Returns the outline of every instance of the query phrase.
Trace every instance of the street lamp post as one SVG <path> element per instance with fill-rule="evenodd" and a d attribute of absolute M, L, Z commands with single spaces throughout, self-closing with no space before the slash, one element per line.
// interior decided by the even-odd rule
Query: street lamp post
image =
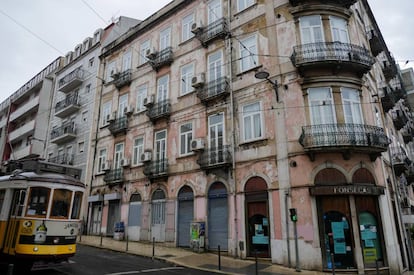
<path fill-rule="evenodd" d="M 255 78 L 263 80 L 264 79 L 268 81 L 272 86 L 275 92 L 276 97 L 276 101 L 279 102 L 278 88 L 278 84 L 276 80 L 274 81 L 270 80 L 269 77 L 270 73 L 264 70 L 260 70 L 255 73 Z"/>

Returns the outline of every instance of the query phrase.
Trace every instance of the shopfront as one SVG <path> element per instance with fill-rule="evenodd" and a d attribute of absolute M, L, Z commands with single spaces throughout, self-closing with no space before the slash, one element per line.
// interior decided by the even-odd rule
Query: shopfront
<path fill-rule="evenodd" d="M 378 196 L 384 195 L 384 188 L 375 184 L 375 181 L 370 172 L 364 168 L 359 169 L 353 174 L 351 183 L 347 183 L 345 176 L 339 170 L 332 168 L 321 170 L 316 176 L 315 181 L 315 186 L 310 188 L 311 195 L 315 197 L 317 206 L 319 230 L 323 260 L 323 265 L 324 269 L 339 269 L 350 270 L 375 268 L 377 266 L 382 267 L 387 266 L 384 250 L 384 241 L 381 223 L 381 216 L 378 204 Z"/>

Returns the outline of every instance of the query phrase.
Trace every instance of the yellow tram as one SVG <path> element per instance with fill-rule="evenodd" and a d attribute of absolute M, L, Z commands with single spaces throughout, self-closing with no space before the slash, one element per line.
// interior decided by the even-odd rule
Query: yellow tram
<path fill-rule="evenodd" d="M 76 251 L 76 239 L 81 225 L 80 214 L 85 186 L 79 179 L 81 170 L 37 160 L 32 160 L 19 163 L 11 173 L 0 177 L 0 246 L 1 250 L 0 259 L 4 261 L 15 262 L 19 265 L 34 266 L 43 266 L 68 260 Z"/>

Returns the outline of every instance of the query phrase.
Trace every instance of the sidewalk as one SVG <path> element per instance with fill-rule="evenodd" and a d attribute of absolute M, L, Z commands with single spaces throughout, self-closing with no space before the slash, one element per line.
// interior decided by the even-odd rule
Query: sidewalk
<path fill-rule="evenodd" d="M 217 254 L 205 252 L 201 253 L 196 253 L 189 249 L 185 249 L 174 247 L 163 246 L 162 244 L 155 244 L 154 249 L 154 258 L 168 262 L 176 265 L 213 272 L 224 274 L 256 274 L 256 265 L 255 261 L 249 260 L 244 260 L 227 256 L 221 256 L 221 270 L 218 269 L 218 263 L 219 259 Z M 153 248 L 152 243 L 118 241 L 108 237 L 92 236 L 87 236 L 83 235 L 78 238 L 78 243 L 91 246 L 100 247 L 107 249 L 139 255 L 149 257 L 153 257 Z M 294 268 L 291 269 L 265 261 L 258 261 L 257 270 L 257 274 L 264 275 L 291 275 L 295 274 L 312 275 L 333 274 L 314 271 L 301 270 L 301 272 L 297 272 Z M 336 274 L 341 274 L 337 272 Z"/>

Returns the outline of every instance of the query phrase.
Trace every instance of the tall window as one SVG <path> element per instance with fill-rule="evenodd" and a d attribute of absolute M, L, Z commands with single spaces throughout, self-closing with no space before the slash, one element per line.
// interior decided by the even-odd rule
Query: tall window
<path fill-rule="evenodd" d="M 361 104 L 359 94 L 360 93 L 356 90 L 348 88 L 341 88 L 341 92 L 344 112 L 345 122 L 345 123 L 362 124 L 362 117 Z"/>
<path fill-rule="evenodd" d="M 118 110 L 118 118 L 120 118 L 124 116 L 125 114 L 124 110 L 128 105 L 128 94 L 124 94 L 119 97 Z"/>
<path fill-rule="evenodd" d="M 345 19 L 337 17 L 331 16 L 330 17 L 330 22 L 332 35 L 333 41 L 338 41 L 344 43 L 349 43 L 349 39 L 347 26 L 347 22 Z"/>
<path fill-rule="evenodd" d="M 130 50 L 126 52 L 125 52 L 123 56 L 122 63 L 122 72 L 127 71 L 125 70 L 131 69 L 132 61 L 132 51 Z"/>
<path fill-rule="evenodd" d="M 114 162 L 114 169 L 117 169 L 121 168 L 121 160 L 123 159 L 124 155 L 124 143 L 117 143 L 119 144 L 115 144 Z"/>
<path fill-rule="evenodd" d="M 255 3 L 255 0 L 239 0 L 237 1 L 238 7 L 238 11 L 241 11 L 251 6 Z"/>
<path fill-rule="evenodd" d="M 109 63 L 106 70 L 105 75 L 105 81 L 108 82 L 109 82 L 113 80 L 112 76 L 116 69 L 116 65 L 115 61 L 113 61 Z"/>
<path fill-rule="evenodd" d="M 257 66 L 258 62 L 257 49 L 257 39 L 256 35 L 254 35 L 247 38 L 243 39 L 240 40 L 240 59 L 241 57 L 240 63 L 241 71 L 243 72 L 248 70 Z"/>
<path fill-rule="evenodd" d="M 192 131 L 192 123 L 190 122 L 191 123 L 187 123 L 180 126 L 180 155 L 186 155 L 191 153 L 191 142 L 193 134 Z"/>
<path fill-rule="evenodd" d="M 182 40 L 183 42 L 190 39 L 190 38 L 194 37 L 194 35 L 191 31 L 192 24 L 194 23 L 194 14 L 190 14 L 186 16 L 185 16 L 182 21 Z"/>
<path fill-rule="evenodd" d="M 321 17 L 318 15 L 312 15 L 310 16 L 304 16 L 299 19 L 300 25 L 301 40 L 302 44 L 312 43 L 319 42 L 324 42 L 324 39 L 322 23 Z"/>
<path fill-rule="evenodd" d="M 137 91 L 136 104 L 136 112 L 140 112 L 146 109 L 143 104 L 143 102 L 146 96 L 147 98 L 148 88 L 147 84 L 142 84 L 144 85 L 139 86 Z"/>
<path fill-rule="evenodd" d="M 208 76 L 208 80 L 211 81 L 216 80 L 222 77 L 222 51 L 216 51 L 208 56 L 208 72 L 209 72 Z"/>
<path fill-rule="evenodd" d="M 243 106 L 243 114 L 242 112 L 243 120 L 243 135 L 244 141 L 247 141 L 261 138 L 263 137 L 262 122 L 261 106 L 260 102 L 255 102 L 257 103 L 250 104 Z"/>
<path fill-rule="evenodd" d="M 157 103 L 165 101 L 168 97 L 169 81 L 169 75 L 165 75 L 165 76 L 160 77 L 157 82 Z"/>
<path fill-rule="evenodd" d="M 144 140 L 143 137 L 137 137 L 136 139 L 135 137 L 133 148 L 133 165 L 138 165 L 140 162 L 140 157 L 143 152 L 144 145 L 143 144 Z"/>
<path fill-rule="evenodd" d="M 160 51 L 167 48 L 171 46 L 171 27 L 169 27 L 160 32 Z"/>
<path fill-rule="evenodd" d="M 208 24 L 214 22 L 223 17 L 222 15 L 222 11 L 221 0 L 212 0 L 208 2 Z"/>
<path fill-rule="evenodd" d="M 184 95 L 192 91 L 193 91 L 192 85 L 191 81 L 194 74 L 194 64 L 190 64 L 183 66 L 181 69 L 181 82 L 180 80 L 181 86 L 181 95 Z"/>
<path fill-rule="evenodd" d="M 150 50 L 150 42 L 151 41 L 147 40 L 143 42 L 142 42 L 140 46 L 140 58 L 139 65 L 141 65 L 147 62 L 149 60 L 146 57 L 146 53 L 149 48 Z"/>
<path fill-rule="evenodd" d="M 99 149 L 98 158 L 98 172 L 102 172 L 105 168 L 107 153 L 107 152 L 106 148 L 101 148 L 103 149 Z"/>
<path fill-rule="evenodd" d="M 103 126 L 107 125 L 109 119 L 111 115 L 111 101 L 103 103 L 102 112 L 101 125 Z"/>
<path fill-rule="evenodd" d="M 328 124 L 336 122 L 336 119 L 334 109 L 332 93 L 331 89 L 327 87 L 322 87 L 318 88 L 308 88 L 310 110 L 311 112 L 311 119 L 312 125 Z"/>
<path fill-rule="evenodd" d="M 166 157 L 166 134 L 167 134 L 166 130 L 163 130 L 156 133 L 155 134 L 155 138 L 156 160 L 164 160 Z"/>

